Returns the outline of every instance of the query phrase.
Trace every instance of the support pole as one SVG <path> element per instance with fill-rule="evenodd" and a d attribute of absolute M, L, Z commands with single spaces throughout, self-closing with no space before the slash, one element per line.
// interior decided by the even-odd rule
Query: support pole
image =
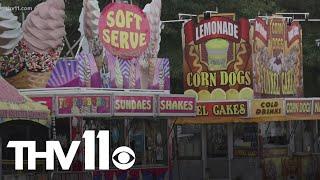
<path fill-rule="evenodd" d="M 203 179 L 206 179 L 207 177 L 207 140 L 206 125 L 201 125 L 201 135 L 202 149 L 201 147 L 202 151 L 202 173 Z"/>
<path fill-rule="evenodd" d="M 56 131 L 56 120 L 54 116 L 52 116 L 51 123 L 52 127 L 51 125 L 52 130 L 51 128 L 52 132 L 52 136 L 51 137 L 53 141 L 56 141 L 57 140 Z M 55 158 L 55 169 L 54 167 L 55 171 L 58 171 L 58 160 L 59 159 Z"/>
<path fill-rule="evenodd" d="M 1 177 L 3 176 L 2 169 L 2 162 L 3 164 L 2 155 L 2 139 L 0 136 L 0 180 L 4 179 Z"/>
<path fill-rule="evenodd" d="M 174 147 L 175 153 L 175 158 L 174 158 L 176 163 L 175 163 L 178 167 L 177 166 L 178 174 L 178 179 L 181 180 L 182 180 L 181 175 L 180 167 L 179 152 L 178 139 L 177 126 L 173 127 L 175 128 L 174 138 L 175 139 L 174 142 L 175 149 Z"/>
<path fill-rule="evenodd" d="M 228 143 L 228 174 L 229 180 L 233 179 L 232 178 L 232 166 L 231 166 L 233 158 L 233 125 L 232 123 L 228 123 L 227 125 L 227 129 Z"/>

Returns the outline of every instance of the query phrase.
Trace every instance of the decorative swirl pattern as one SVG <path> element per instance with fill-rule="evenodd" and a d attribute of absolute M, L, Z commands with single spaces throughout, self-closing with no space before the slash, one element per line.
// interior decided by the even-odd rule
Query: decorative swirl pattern
<path fill-rule="evenodd" d="M 200 62 L 201 61 L 199 56 L 198 53 L 194 52 L 196 51 L 196 47 L 195 45 L 191 45 L 190 48 L 189 52 L 190 56 L 194 57 L 193 66 L 196 68 L 198 68 L 197 72 L 202 72 L 203 68 Z"/>
<path fill-rule="evenodd" d="M 135 63 L 136 64 L 135 62 L 131 62 L 130 67 L 130 82 L 129 80 L 130 86 L 129 84 L 130 89 L 134 89 L 136 85 L 136 67 Z"/>
<path fill-rule="evenodd" d="M 124 85 L 123 80 L 123 76 L 121 71 L 120 66 L 119 60 L 116 60 L 115 65 L 115 77 L 116 75 L 115 79 L 116 87 L 119 88 L 123 88 L 123 83 Z"/>
<path fill-rule="evenodd" d="M 243 60 L 241 56 L 247 53 L 247 51 L 246 47 L 244 43 L 240 43 L 240 50 L 237 55 L 237 60 L 234 65 L 234 67 L 235 71 L 239 71 L 239 66 L 243 65 L 244 60 Z"/>

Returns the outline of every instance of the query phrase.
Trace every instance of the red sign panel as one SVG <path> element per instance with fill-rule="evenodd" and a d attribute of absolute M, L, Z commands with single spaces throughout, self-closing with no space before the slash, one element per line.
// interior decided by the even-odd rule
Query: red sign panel
<path fill-rule="evenodd" d="M 248 102 L 246 101 L 226 101 L 222 102 L 198 102 L 197 107 L 197 116 L 217 117 L 248 117 Z"/>
<path fill-rule="evenodd" d="M 235 14 L 218 14 L 208 19 L 199 19 L 199 22 L 191 20 L 183 24 L 182 36 L 183 42 L 184 59 L 183 63 L 184 75 L 184 86 L 185 94 L 190 95 L 197 95 L 199 100 L 206 101 L 224 100 L 245 99 L 253 99 L 252 80 L 251 46 L 249 42 L 249 29 L 250 27 L 248 19 L 241 19 L 238 21 L 234 21 L 235 17 Z"/>
<path fill-rule="evenodd" d="M 114 55 L 124 59 L 130 59 L 134 57 L 137 57 L 143 53 L 147 48 L 150 41 L 150 28 L 148 20 L 146 16 L 138 6 L 122 3 L 112 3 L 105 7 L 101 14 L 99 22 L 99 36 L 101 41 L 104 45 L 106 49 Z"/>
<path fill-rule="evenodd" d="M 51 97 L 29 97 L 34 101 L 40 103 L 43 105 L 47 106 L 50 111 L 52 112 L 53 108 L 53 98 Z"/>
<path fill-rule="evenodd" d="M 60 96 L 62 97 L 57 97 L 58 113 L 57 111 L 58 116 L 110 116 L 111 114 L 111 96 Z"/>
<path fill-rule="evenodd" d="M 173 116 L 171 115 L 188 116 L 195 116 L 196 114 L 195 110 L 196 108 L 196 101 L 194 97 L 178 96 L 160 96 L 159 99 L 158 104 L 159 102 L 158 108 L 159 116 Z"/>
<path fill-rule="evenodd" d="M 117 116 L 153 116 L 154 114 L 154 97 L 152 96 L 117 96 L 117 94 L 114 98 L 114 115 Z"/>

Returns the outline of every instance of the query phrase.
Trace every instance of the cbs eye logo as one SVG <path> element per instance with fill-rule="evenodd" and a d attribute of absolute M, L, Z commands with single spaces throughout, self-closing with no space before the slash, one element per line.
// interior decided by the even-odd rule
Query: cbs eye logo
<path fill-rule="evenodd" d="M 113 152 L 112 157 L 112 161 L 115 166 L 119 169 L 121 170 L 125 170 L 129 169 L 134 165 L 135 161 L 135 154 L 131 148 L 124 146 L 118 148 Z"/>

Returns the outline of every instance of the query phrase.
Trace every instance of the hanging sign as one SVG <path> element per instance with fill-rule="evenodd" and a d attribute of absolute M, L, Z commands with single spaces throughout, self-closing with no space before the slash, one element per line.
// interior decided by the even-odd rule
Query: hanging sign
<path fill-rule="evenodd" d="M 111 114 L 111 96 L 59 96 L 61 97 L 57 97 L 57 115 L 60 116 L 110 116 Z"/>
<path fill-rule="evenodd" d="M 172 116 L 176 115 L 183 116 L 195 116 L 196 114 L 196 101 L 194 97 L 180 96 L 175 95 L 173 96 L 159 96 L 158 103 L 158 110 L 159 116 Z"/>
<path fill-rule="evenodd" d="M 272 17 L 267 21 L 261 18 L 257 18 L 252 26 L 253 34 L 253 54 L 252 58 L 253 66 L 253 84 L 255 96 L 257 98 L 293 97 L 303 97 L 303 76 L 302 43 L 302 32 L 301 27 L 298 22 L 293 22 L 292 25 L 288 25 L 286 21 L 282 18 L 276 17 Z"/>
<path fill-rule="evenodd" d="M 185 94 L 198 96 L 200 100 L 208 101 L 211 100 L 224 100 L 247 99 L 253 99 L 252 80 L 251 48 L 249 41 L 249 29 L 250 27 L 248 19 L 240 19 L 239 21 L 235 21 L 235 14 L 217 14 L 207 19 L 199 17 L 199 21 L 190 20 L 183 25 L 182 33 L 184 57 L 183 65 L 184 75 L 184 86 Z"/>
<path fill-rule="evenodd" d="M 99 22 L 99 37 L 105 48 L 109 51 L 115 56 L 126 59 L 131 59 L 140 56 L 147 48 L 150 41 L 150 28 L 148 20 L 146 16 L 140 8 L 134 5 L 123 3 L 111 3 L 105 7 L 101 14 Z"/>
<path fill-rule="evenodd" d="M 311 115 L 312 113 L 312 100 L 300 99 L 290 99 L 286 100 L 286 114 L 289 115 Z"/>
<path fill-rule="evenodd" d="M 198 102 L 197 105 L 197 116 L 217 117 L 236 117 L 241 118 L 248 117 L 248 102 L 246 101 L 224 101 L 220 102 Z"/>
<path fill-rule="evenodd" d="M 131 95 L 125 96 L 127 95 L 115 95 L 114 98 L 114 115 L 117 116 L 154 116 L 154 96 L 150 95 L 143 95 L 145 96 L 139 95 Z"/>
<path fill-rule="evenodd" d="M 257 100 L 252 100 L 252 117 L 272 117 L 283 116 L 284 114 L 284 103 L 283 99 L 255 99 Z"/>

